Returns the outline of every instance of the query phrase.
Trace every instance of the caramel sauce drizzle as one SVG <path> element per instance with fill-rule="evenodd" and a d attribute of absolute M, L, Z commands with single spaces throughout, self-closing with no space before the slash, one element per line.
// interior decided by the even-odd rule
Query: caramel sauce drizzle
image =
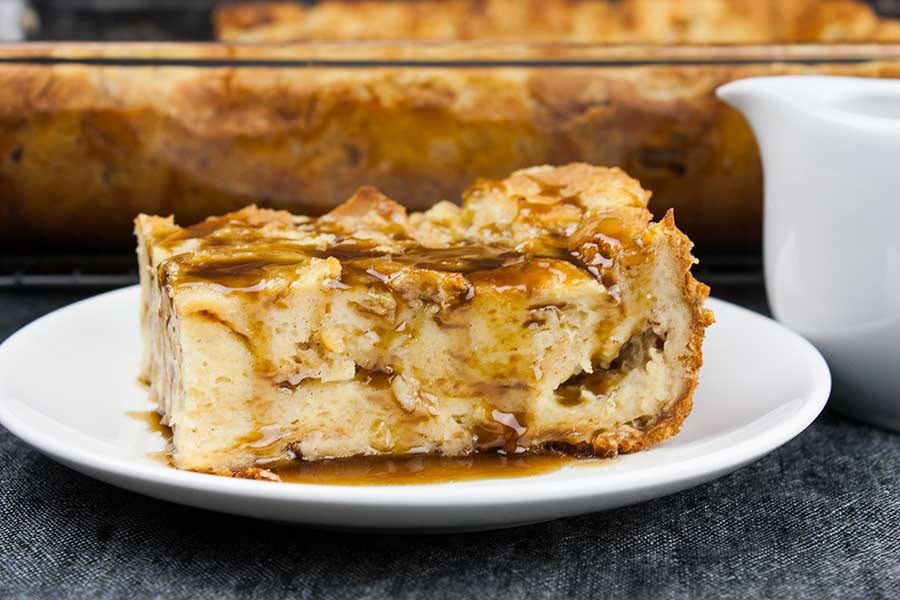
<path fill-rule="evenodd" d="M 594 216 L 590 233 L 572 247 L 541 245 L 538 253 L 517 252 L 510 249 L 471 244 L 446 248 L 427 248 L 408 238 L 395 236 L 390 252 L 362 240 L 340 240 L 325 249 L 287 238 L 257 236 L 258 225 L 213 218 L 175 234 L 165 241 L 173 245 L 180 241 L 212 235 L 207 251 L 198 256 L 188 252 L 169 259 L 178 265 L 176 284 L 206 282 L 241 294 L 262 292 L 261 284 L 270 276 L 287 276 L 313 258 L 339 260 L 343 268 L 341 280 L 334 282 L 334 289 L 357 283 L 388 286 L 398 271 L 409 268 L 461 274 L 473 283 L 491 285 L 497 291 L 517 290 L 526 293 L 544 277 L 563 279 L 577 275 L 572 268 L 601 282 L 609 293 L 611 304 L 621 310 L 621 292 L 613 275 L 614 263 L 632 264 L 644 257 L 641 237 L 616 216 Z M 528 425 L 525 412 L 506 412 L 486 402 L 487 421 L 475 428 L 476 445 L 481 452 L 469 458 L 450 458 L 428 455 L 399 455 L 392 457 L 342 459 L 314 462 L 297 461 L 276 471 L 282 480 L 309 483 L 336 483 L 344 485 L 404 484 L 529 475 L 550 471 L 576 460 L 570 457 L 526 453 Z M 581 403 L 583 389 L 603 397 L 624 377 L 622 371 L 598 369 L 595 373 L 576 375 L 557 389 L 557 401 L 566 407 Z M 554 203 L 526 202 L 524 208 L 527 213 L 544 213 L 555 207 L 582 208 L 577 197 L 567 197 Z M 372 372 L 356 373 L 370 386 L 389 389 L 393 373 Z M 170 438 L 171 432 L 159 423 L 159 416 L 150 410 L 143 418 L 153 430 Z M 243 440 L 251 448 L 261 445 L 272 437 L 262 431 L 257 438 Z M 436 317 L 442 328 L 462 327 L 442 313 Z M 560 197 L 563 187 L 543 185 L 543 195 Z M 216 235 L 218 228 L 236 226 L 235 234 Z M 511 378 L 500 391 L 505 394 L 518 383 Z M 460 301 L 472 300 L 474 288 L 470 285 Z M 389 331 L 401 332 L 403 324 L 391 323 Z M 538 319 L 525 323 L 540 326 Z M 402 444 L 393 450 L 404 452 Z"/>
<path fill-rule="evenodd" d="M 605 464 L 609 462 L 554 454 L 503 454 L 496 452 L 484 452 L 466 457 L 445 457 L 433 455 L 405 455 L 386 457 L 362 457 L 324 460 L 315 462 L 295 461 L 288 465 L 272 470 L 283 482 L 328 485 L 404 485 L 427 484 L 531 476 L 553 472 L 561 468 L 576 464 Z M 146 411 L 128 411 L 126 416 L 146 424 L 148 432 L 157 434 L 171 444 L 171 429 L 161 423 L 159 414 L 154 410 Z M 171 466 L 168 450 L 146 453 L 152 460 Z"/>
<path fill-rule="evenodd" d="M 337 258 L 347 270 L 368 274 L 373 282 L 387 283 L 392 273 L 405 267 L 410 267 L 442 272 L 454 272 L 466 275 L 495 273 L 499 276 L 506 269 L 518 266 L 534 258 L 530 255 L 487 246 L 465 246 L 445 248 L 429 248 L 414 246 L 405 251 L 397 253 L 377 252 L 371 246 L 342 243 L 320 250 L 299 244 L 291 244 L 283 241 L 254 246 L 252 252 L 239 251 L 220 256 L 205 256 L 197 262 L 191 254 L 178 255 L 170 259 L 179 265 L 177 283 L 209 282 L 229 289 L 248 291 L 266 277 L 291 270 L 302 265 L 311 258 Z M 566 260 L 566 255 L 560 252 L 559 256 L 545 257 Z"/>
<path fill-rule="evenodd" d="M 130 418 L 141 422 L 145 425 L 148 432 L 159 435 L 166 443 L 166 447 L 164 450 L 146 453 L 147 457 L 154 461 L 167 465 L 171 465 L 169 457 L 172 444 L 172 432 L 171 428 L 161 422 L 161 416 L 154 410 L 147 411 L 129 411 L 125 414 Z"/>
<path fill-rule="evenodd" d="M 476 445 L 480 451 L 487 450 L 493 450 L 501 454 L 509 455 L 520 454 L 526 451 L 526 447 L 518 443 L 524 438 L 528 430 L 526 412 L 505 412 L 495 408 L 489 407 L 490 420 L 483 422 L 475 427 Z"/>
<path fill-rule="evenodd" d="M 584 399 L 582 391 L 587 391 L 599 397 L 606 396 L 624 377 L 624 373 L 618 370 L 610 371 L 598 370 L 591 374 L 583 373 L 572 378 L 564 383 L 554 392 L 559 403 L 565 406 L 575 406 L 581 404 Z"/>
<path fill-rule="evenodd" d="M 386 284 L 385 272 L 378 265 L 408 267 L 469 275 L 478 274 L 482 280 L 489 281 L 495 276 L 510 280 L 506 267 L 542 259 L 566 261 L 599 280 L 609 289 L 614 287 L 608 272 L 613 261 L 639 232 L 633 231 L 618 217 L 611 215 L 591 216 L 593 236 L 572 248 L 565 248 L 565 241 L 555 241 L 549 245 L 540 244 L 541 251 L 533 254 L 479 244 L 467 244 L 446 248 L 426 248 L 405 234 L 392 236 L 392 247 L 387 251 L 375 242 L 337 236 L 330 247 L 322 249 L 302 240 L 291 239 L 277 229 L 261 234 L 259 230 L 268 222 L 236 215 L 225 215 L 208 219 L 167 236 L 160 244 L 171 249 L 183 241 L 197 239 L 204 243 L 200 246 L 214 251 L 198 257 L 189 252 L 169 259 L 180 265 L 177 277 L 179 283 L 202 281 L 241 291 L 255 291 L 254 286 L 270 275 L 291 270 L 313 258 L 335 258 L 351 269 L 365 272 Z M 530 177 L 541 189 L 540 196 L 553 201 L 545 202 L 523 201 L 520 210 L 523 214 L 551 212 L 557 208 L 583 210 L 579 196 L 563 196 L 565 186 L 555 185 Z M 302 225 L 293 224 L 293 228 L 319 234 L 341 233 L 326 216 Z M 523 273 L 519 284 L 527 287 L 529 275 Z M 215 252 L 217 248 L 231 251 Z M 545 260 L 544 268 L 550 268 Z"/>
<path fill-rule="evenodd" d="M 452 458 L 429 455 L 393 457 L 372 457 L 330 460 L 315 462 L 299 461 L 292 465 L 275 471 L 282 481 L 295 483 L 365 486 L 370 485 L 415 485 L 530 476 L 549 473 L 579 462 L 597 464 L 601 461 L 551 454 L 532 454 L 504 455 L 493 452 L 485 452 L 468 457 Z"/>

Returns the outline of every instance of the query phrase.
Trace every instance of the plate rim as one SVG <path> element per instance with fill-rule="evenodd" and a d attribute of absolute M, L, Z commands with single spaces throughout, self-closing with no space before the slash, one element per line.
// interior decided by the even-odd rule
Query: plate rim
<path fill-rule="evenodd" d="M 465 481 L 448 483 L 370 486 L 293 483 L 289 485 L 275 485 L 271 482 L 229 478 L 135 462 L 130 458 L 104 456 L 78 446 L 58 441 L 32 424 L 11 405 L 16 402 L 0 380 L 0 424 L 25 443 L 54 460 L 92 477 L 106 481 L 119 480 L 177 488 L 205 494 L 213 493 L 229 499 L 324 504 L 337 507 L 376 508 L 434 508 L 513 507 L 557 500 L 575 501 L 610 494 L 626 494 L 657 488 L 675 487 L 679 482 L 709 479 L 740 467 L 778 448 L 804 431 L 825 407 L 831 390 L 831 375 L 824 358 L 811 343 L 775 320 L 733 303 L 711 297 L 706 305 L 715 311 L 720 307 L 746 318 L 760 320 L 778 329 L 804 348 L 806 361 L 811 373 L 810 389 L 797 397 L 803 401 L 788 417 L 729 445 L 672 463 L 648 466 L 611 475 L 553 481 L 553 485 L 541 485 L 540 476 L 499 479 L 502 485 L 484 486 L 482 481 Z M 0 344 L 0 373 L 7 372 L 12 348 L 23 338 L 49 320 L 62 318 L 86 304 L 139 293 L 139 286 L 133 285 L 95 295 L 61 307 L 26 324 Z M 522 494 L 509 495 L 509 486 L 527 487 Z"/>

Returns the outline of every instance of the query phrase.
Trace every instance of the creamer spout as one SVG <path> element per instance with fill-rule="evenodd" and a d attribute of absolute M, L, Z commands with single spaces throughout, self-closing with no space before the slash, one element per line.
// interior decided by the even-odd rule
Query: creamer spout
<path fill-rule="evenodd" d="M 760 125 L 758 117 L 763 114 L 770 115 L 774 112 L 783 113 L 797 107 L 792 105 L 791 100 L 796 98 L 799 91 L 796 82 L 790 81 L 793 77 L 753 77 L 734 81 L 719 87 L 716 91 L 718 97 L 742 113 L 755 129 Z"/>
<path fill-rule="evenodd" d="M 716 95 L 725 102 L 740 111 L 743 112 L 756 103 L 760 101 L 760 96 L 762 92 L 756 80 L 752 79 L 737 80 L 721 86 L 716 90 Z"/>
<path fill-rule="evenodd" d="M 885 140 L 894 146 L 900 147 L 900 81 L 864 78 L 803 75 L 756 77 L 733 81 L 716 89 L 718 97 L 742 113 L 754 130 L 765 159 L 766 139 L 773 135 L 788 143 L 798 144 L 813 130 L 828 129 L 835 136 L 845 135 L 840 131 L 847 129 L 867 130 L 874 139 Z M 787 127 L 793 131 L 792 136 L 783 130 Z"/>

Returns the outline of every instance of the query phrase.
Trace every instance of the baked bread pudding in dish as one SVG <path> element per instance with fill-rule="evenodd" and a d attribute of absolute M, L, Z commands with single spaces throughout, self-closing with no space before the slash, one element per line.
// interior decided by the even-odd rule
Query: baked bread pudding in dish
<path fill-rule="evenodd" d="M 691 276 L 691 241 L 676 228 L 672 212 L 656 223 L 645 207 L 651 194 L 620 170 L 574 164 L 525 168 L 500 181 L 480 180 L 466 192 L 462 207 L 444 201 L 421 213 L 411 213 L 373 188 L 363 187 L 345 203 L 318 219 L 251 207 L 182 229 L 170 218 L 142 215 L 136 219 L 145 347 L 143 372 L 162 419 L 172 430 L 171 462 L 178 468 L 249 477 L 277 478 L 271 470 L 295 461 L 378 455 L 556 452 L 605 457 L 639 450 L 674 435 L 689 412 L 701 360 L 701 341 L 713 315 L 702 306 L 709 289 Z"/>
<path fill-rule="evenodd" d="M 287 1 L 229 3 L 216 8 L 214 25 L 219 39 L 230 42 L 278 42 L 308 40 L 475 40 L 637 44 L 751 44 L 785 42 L 890 42 L 900 40 L 900 21 L 881 17 L 863 0 L 414 0 L 323 0 L 311 6 Z"/>

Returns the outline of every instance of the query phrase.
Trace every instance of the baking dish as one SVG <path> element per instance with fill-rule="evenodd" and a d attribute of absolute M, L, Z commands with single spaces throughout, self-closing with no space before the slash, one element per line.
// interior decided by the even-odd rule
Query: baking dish
<path fill-rule="evenodd" d="M 250 204 L 318 214 L 346 199 L 361 184 L 373 184 L 411 208 L 420 209 L 442 198 L 453 199 L 478 176 L 499 177 L 526 165 L 578 161 L 621 166 L 654 192 L 650 207 L 658 214 L 674 207 L 677 223 L 696 241 L 699 254 L 758 250 L 761 218 L 761 168 L 752 134 L 740 115 L 712 96 L 718 84 L 753 75 L 817 73 L 900 78 L 900 44 L 815 44 L 732 46 L 654 46 L 448 42 L 322 42 L 248 45 L 188 43 L 24 44 L 0 46 L 0 242 L 6 250 L 109 250 L 129 247 L 132 217 L 139 212 L 174 214 L 185 223 Z"/>

